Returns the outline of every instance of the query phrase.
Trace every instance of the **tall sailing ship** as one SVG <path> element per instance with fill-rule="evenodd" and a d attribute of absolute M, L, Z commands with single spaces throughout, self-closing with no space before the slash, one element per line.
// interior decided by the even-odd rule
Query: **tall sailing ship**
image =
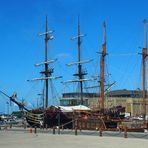
<path fill-rule="evenodd" d="M 82 34 L 80 34 L 80 24 L 78 19 L 78 36 L 71 39 L 78 39 L 78 62 L 74 62 L 67 65 L 69 66 L 74 65 L 78 65 L 78 73 L 77 73 L 73 75 L 79 78 L 75 80 L 69 80 L 62 83 L 77 82 L 80 84 L 80 92 L 79 92 L 81 100 L 75 104 L 69 104 L 69 106 L 48 106 L 48 81 L 54 79 L 61 78 L 61 76 L 52 77 L 53 69 L 54 68 L 50 69 L 48 66 L 49 63 L 54 62 L 54 60 L 48 60 L 47 53 L 48 55 L 48 40 L 52 40 L 54 38 L 50 35 L 52 32 L 53 31 L 48 31 L 48 26 L 47 17 L 46 20 L 46 32 L 39 35 L 45 35 L 45 62 L 39 63 L 41 64 L 36 64 L 36 66 L 45 65 L 45 70 L 40 72 L 46 76 L 43 78 L 36 78 L 32 80 L 45 80 L 46 92 L 45 99 L 46 97 L 45 104 L 45 108 L 35 109 L 30 112 L 32 113 L 27 113 L 27 114 L 26 118 L 29 124 L 33 126 L 39 126 L 40 123 L 43 122 L 43 125 L 48 127 L 59 126 L 59 124 L 62 125 L 64 125 L 65 128 L 72 128 L 73 123 L 72 120 L 74 120 L 74 116 L 73 112 L 75 111 L 79 111 L 78 115 L 84 114 L 85 111 L 89 111 L 91 110 L 87 107 L 83 105 L 86 104 L 83 99 L 83 81 L 88 81 L 93 79 L 94 78 L 89 79 L 85 79 L 83 76 L 87 74 L 82 70 L 82 63 L 86 63 L 91 61 L 92 60 L 87 60 L 81 61 L 80 47 Z M 36 119 L 36 123 L 34 122 Z"/>
<path fill-rule="evenodd" d="M 82 60 L 81 57 L 81 41 L 84 36 L 80 31 L 80 21 L 78 17 L 78 34 L 77 36 L 72 38 L 73 40 L 77 38 L 78 52 L 78 61 L 66 65 L 70 66 L 77 65 L 77 73 L 72 76 L 78 77 L 76 78 L 78 79 L 64 81 L 63 83 L 78 83 L 79 87 L 79 92 L 76 94 L 78 94 L 80 98 L 76 102 L 72 104 L 68 104 L 67 106 L 52 106 L 48 107 L 48 80 L 59 78 L 61 78 L 61 76 L 54 77 L 52 76 L 53 70 L 49 69 L 48 66 L 49 63 L 54 62 L 54 60 L 48 60 L 47 54 L 48 52 L 48 40 L 54 39 L 53 38 L 53 37 L 49 35 L 53 32 L 48 30 L 47 17 L 46 20 L 46 32 L 39 35 L 45 35 L 45 62 L 44 62 L 40 64 L 36 64 L 36 66 L 39 66 L 43 64 L 45 65 L 45 70 L 40 72 L 46 76 L 43 78 L 36 78 L 32 80 L 45 80 L 46 84 L 45 108 L 39 109 L 35 109 L 30 112 L 28 112 L 26 118 L 28 122 L 31 126 L 39 126 L 41 121 L 43 122 L 44 126 L 50 127 L 63 125 L 62 126 L 65 128 L 72 128 L 75 124 L 74 120 L 81 121 L 81 119 L 88 119 L 84 121 L 88 121 L 90 117 L 93 118 L 101 118 L 105 116 L 111 117 L 107 119 L 105 118 L 104 124 L 109 128 L 116 127 L 117 127 L 117 122 L 112 122 L 110 118 L 123 118 L 120 113 L 125 111 L 125 108 L 120 106 L 117 107 L 109 110 L 105 110 L 104 103 L 104 96 L 105 92 L 104 87 L 105 76 L 104 78 L 105 68 L 106 44 L 106 25 L 104 21 L 104 42 L 102 46 L 101 61 L 101 66 L 100 64 L 101 70 L 100 76 L 101 78 L 100 82 L 101 86 L 101 108 L 96 111 L 94 111 L 87 107 L 87 103 L 84 99 L 83 97 L 85 93 L 83 88 L 84 84 L 85 81 L 89 81 L 96 80 L 96 78 L 85 78 L 86 73 L 83 69 L 82 64 L 87 63 L 93 61 L 91 60 Z"/>
<path fill-rule="evenodd" d="M 48 41 L 53 39 L 53 36 L 51 34 L 54 32 L 48 30 L 48 25 L 47 16 L 46 18 L 46 28 L 45 33 L 41 33 L 40 36 L 45 36 L 45 61 L 35 65 L 37 66 L 44 65 L 44 71 L 40 72 L 45 76 L 42 78 L 37 78 L 33 79 L 33 81 L 40 80 L 44 80 L 46 88 L 45 93 L 45 104 L 46 105 L 41 108 L 31 110 L 27 109 L 23 103 L 16 101 L 16 95 L 9 96 L 3 92 L 1 91 L 4 95 L 10 98 L 10 100 L 18 105 L 20 109 L 24 109 L 26 112 L 26 119 L 30 126 L 38 126 L 38 127 L 42 125 L 45 127 L 63 126 L 63 128 L 72 128 L 75 126 L 80 126 L 84 123 L 90 123 L 94 124 L 95 121 L 95 125 L 93 128 L 97 126 L 102 128 L 102 125 L 107 128 L 117 128 L 118 123 L 121 122 L 121 119 L 124 118 L 124 114 L 120 114 L 125 112 L 125 108 L 121 106 L 113 107 L 115 108 L 106 109 L 104 105 L 105 91 L 105 68 L 106 46 L 106 26 L 105 21 L 103 26 L 104 30 L 104 42 L 102 46 L 101 59 L 100 66 L 101 70 L 100 75 L 100 81 L 99 81 L 101 88 L 101 108 L 98 108 L 98 110 L 91 110 L 90 108 L 86 107 L 86 103 L 83 98 L 84 91 L 83 90 L 83 83 L 86 81 L 95 80 L 95 78 L 91 78 L 87 79 L 83 77 L 87 74 L 83 71 L 82 66 L 82 64 L 87 63 L 92 61 L 90 60 L 81 60 L 81 39 L 84 35 L 81 34 L 80 29 L 80 22 L 78 18 L 78 35 L 71 39 L 77 39 L 78 47 L 78 60 L 79 61 L 68 64 L 68 66 L 77 65 L 79 71 L 75 74 L 73 75 L 77 77 L 77 79 L 73 80 L 68 80 L 63 83 L 75 82 L 79 83 L 80 89 L 81 90 L 77 93 L 81 96 L 77 103 L 72 105 L 71 107 L 69 103 L 69 106 L 48 106 L 48 82 L 49 80 L 61 78 L 61 76 L 52 76 L 54 70 L 53 68 L 49 68 L 49 64 L 54 62 L 57 60 L 48 60 Z M 143 102 L 144 110 L 143 114 L 145 118 L 146 112 L 146 103 L 145 80 L 145 63 L 147 55 L 147 49 L 146 44 L 142 51 L 143 63 Z M 99 97 L 98 100 L 100 102 Z"/>

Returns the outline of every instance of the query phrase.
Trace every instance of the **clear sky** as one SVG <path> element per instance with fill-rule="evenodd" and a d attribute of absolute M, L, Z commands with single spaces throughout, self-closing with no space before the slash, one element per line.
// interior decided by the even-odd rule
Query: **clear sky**
<path fill-rule="evenodd" d="M 87 76 L 98 75 L 99 71 L 99 55 L 95 53 L 101 51 L 101 46 L 103 42 L 103 22 L 105 19 L 107 26 L 107 49 L 108 55 L 106 60 L 109 73 L 111 74 L 110 79 L 111 82 L 116 81 L 116 85 L 112 89 L 135 89 L 141 87 L 141 55 L 121 56 L 114 56 L 114 54 L 131 53 L 136 54 L 142 50 L 138 47 L 143 47 L 143 19 L 148 17 L 148 12 L 147 8 L 148 4 L 148 0 L 12 0 L 0 0 L 0 77 L 0 90 L 4 91 L 10 96 L 14 91 L 17 92 L 19 99 L 24 99 L 36 106 L 36 98 L 40 97 L 37 95 L 42 89 L 41 87 L 44 82 L 27 82 L 26 80 L 41 76 L 39 72 L 42 68 L 37 68 L 33 65 L 44 60 L 44 40 L 42 37 L 38 37 L 37 34 L 45 31 L 45 16 L 48 15 L 49 27 L 51 30 L 55 30 L 54 34 L 55 40 L 49 42 L 49 59 L 58 58 L 58 62 L 52 65 L 55 67 L 55 75 L 63 75 L 63 80 L 56 80 L 56 89 L 60 96 L 63 91 L 68 91 L 69 87 L 62 85 L 61 81 L 71 79 L 74 72 L 75 67 L 66 68 L 65 64 L 77 60 L 77 48 L 76 41 L 72 41 L 69 39 L 77 34 L 77 22 L 78 16 L 80 14 L 81 32 L 87 35 L 83 38 L 82 49 L 82 59 L 94 59 L 94 61 L 84 66 L 90 75 Z M 9 99 L 0 94 L 0 112 L 7 112 L 7 107 L 6 103 Z"/>

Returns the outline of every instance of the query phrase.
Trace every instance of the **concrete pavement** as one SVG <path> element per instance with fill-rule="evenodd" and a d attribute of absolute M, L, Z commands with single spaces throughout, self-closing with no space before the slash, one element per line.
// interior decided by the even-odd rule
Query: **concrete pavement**
<path fill-rule="evenodd" d="M 73 135 L 56 135 L 45 133 L 40 133 L 36 134 L 22 131 L 0 131 L 0 148 L 46 148 L 123 148 L 127 147 L 134 148 L 147 148 L 148 146 L 148 140 L 146 139 L 124 138 L 120 137 L 105 137 L 82 135 L 77 136 Z"/>

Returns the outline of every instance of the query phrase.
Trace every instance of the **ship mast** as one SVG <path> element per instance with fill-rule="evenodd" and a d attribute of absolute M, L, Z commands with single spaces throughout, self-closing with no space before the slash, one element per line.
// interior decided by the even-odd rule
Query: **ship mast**
<path fill-rule="evenodd" d="M 147 22 L 145 18 L 143 22 L 144 22 L 144 48 L 142 50 L 142 88 L 143 92 L 142 90 L 143 102 L 143 116 L 145 121 L 146 111 L 146 94 L 145 85 L 146 81 L 145 83 L 146 79 L 145 81 L 146 75 L 146 70 L 145 72 L 146 64 L 146 57 L 148 56 L 147 51 L 147 37 L 146 24 Z"/>
<path fill-rule="evenodd" d="M 81 38 L 80 34 L 81 36 L 80 31 L 80 21 L 78 16 L 78 63 L 79 61 L 78 68 L 78 72 L 79 80 L 83 79 L 84 72 L 83 74 L 82 70 L 82 66 L 80 62 L 81 60 Z M 81 102 L 80 102 L 82 106 L 83 104 L 83 83 L 84 82 L 80 81 L 80 92 Z"/>
<path fill-rule="evenodd" d="M 48 62 L 47 64 L 48 56 L 48 42 L 49 38 L 47 33 L 45 35 L 45 77 L 47 78 L 49 74 L 48 71 Z M 45 92 L 46 95 L 45 100 L 46 98 L 45 102 L 45 106 L 47 109 L 48 105 L 48 79 L 46 79 L 45 82 L 46 88 L 45 86 L 46 90 L 45 89 L 46 93 Z M 45 32 L 49 32 L 48 31 L 48 24 L 47 15 L 46 18 L 46 28 Z"/>
<path fill-rule="evenodd" d="M 40 72 L 40 73 L 44 75 L 44 77 L 42 78 L 35 78 L 32 80 L 30 81 L 41 80 L 45 80 L 45 108 L 49 107 L 48 106 L 48 80 L 52 81 L 51 80 L 53 79 L 62 78 L 62 76 L 54 76 L 53 78 L 52 73 L 54 72 L 54 68 L 49 68 L 49 64 L 54 62 L 58 60 L 56 59 L 52 60 L 48 60 L 48 42 L 49 40 L 53 40 L 55 38 L 51 35 L 53 32 L 54 31 L 49 31 L 48 28 L 48 19 L 46 15 L 46 26 L 45 31 L 44 33 L 40 33 L 39 36 L 45 36 L 45 61 L 38 64 L 35 64 L 35 66 L 39 66 L 44 65 L 44 70 Z M 44 101 L 43 103 L 43 108 L 44 106 Z"/>
<path fill-rule="evenodd" d="M 84 79 L 84 75 L 86 75 L 86 74 L 82 69 L 82 64 L 85 63 L 90 62 L 90 60 L 81 61 L 81 38 L 85 36 L 82 34 L 81 35 L 80 28 L 80 20 L 78 16 L 78 34 L 77 36 L 72 38 L 73 39 L 77 39 L 78 51 L 78 62 L 71 63 L 73 64 L 71 65 L 76 64 L 78 65 L 78 73 L 77 73 L 73 75 L 78 77 L 78 80 L 74 80 L 74 82 L 78 82 L 80 85 L 80 105 L 84 105 L 83 94 L 83 81 L 87 81 L 87 79 Z"/>
<path fill-rule="evenodd" d="M 78 67 L 78 71 L 75 75 L 74 73 L 73 76 L 77 76 L 78 78 L 79 79 L 71 80 L 64 81 L 64 83 L 74 82 L 78 82 L 80 85 L 80 91 L 79 89 L 80 93 L 79 91 L 80 97 L 80 105 L 84 105 L 85 104 L 83 98 L 83 82 L 86 81 L 92 81 L 97 79 L 95 78 L 84 78 L 84 76 L 88 74 L 87 73 L 86 71 L 83 71 L 82 66 L 82 64 L 88 63 L 94 60 L 85 60 L 81 61 L 81 41 L 82 37 L 86 36 L 83 34 L 81 34 L 80 29 L 80 20 L 78 16 L 78 35 L 76 37 L 72 37 L 72 41 L 73 40 L 77 39 L 78 51 L 78 61 L 67 64 L 65 65 L 70 66 L 77 65 Z"/>
<path fill-rule="evenodd" d="M 101 86 L 101 100 L 102 98 L 101 103 L 101 110 L 104 114 L 104 96 L 105 98 L 104 93 L 104 88 L 105 74 L 105 63 L 106 49 L 106 25 L 105 21 L 103 25 L 104 33 L 104 42 L 102 46 L 101 62 L 101 82 L 100 80 Z"/>

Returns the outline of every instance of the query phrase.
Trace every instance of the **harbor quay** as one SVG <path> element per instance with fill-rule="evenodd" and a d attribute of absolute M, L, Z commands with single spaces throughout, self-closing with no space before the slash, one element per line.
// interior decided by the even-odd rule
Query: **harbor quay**
<path fill-rule="evenodd" d="M 30 128 L 25 129 L 21 128 L 12 128 L 14 129 L 0 130 L 0 148 L 35 148 L 47 148 L 92 148 L 99 148 L 97 147 L 104 148 L 109 148 L 107 147 L 114 148 L 118 148 L 116 147 L 124 148 L 128 146 L 128 147 L 133 148 L 147 148 L 148 142 L 148 133 L 140 134 L 142 133 L 132 133 L 128 134 L 129 138 L 124 138 L 122 134 L 124 133 L 119 134 L 118 132 L 104 132 L 102 137 L 99 134 L 99 132 L 91 131 L 78 131 L 77 135 L 75 135 L 75 131 L 67 130 L 61 131 L 59 134 L 57 130 L 53 135 L 53 133 L 52 129 L 45 130 L 37 129 L 36 133 L 34 129 L 31 130 Z"/>

